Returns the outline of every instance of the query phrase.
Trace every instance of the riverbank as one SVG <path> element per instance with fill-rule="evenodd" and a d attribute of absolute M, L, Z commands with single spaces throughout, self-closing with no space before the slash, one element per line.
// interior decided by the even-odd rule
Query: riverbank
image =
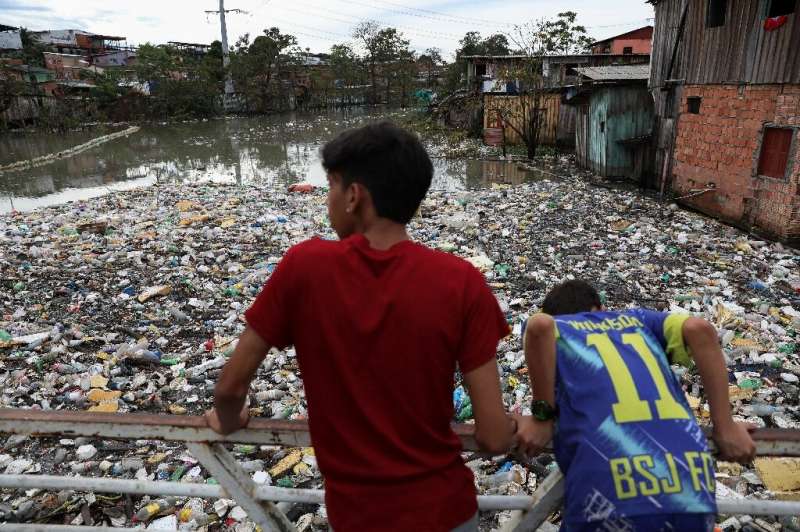
<path fill-rule="evenodd" d="M 324 191 L 292 195 L 281 182 L 248 185 L 157 183 L 150 187 L 24 213 L 0 216 L 0 357 L 1 407 L 199 414 L 210 406 L 214 382 L 243 325 L 241 317 L 289 246 L 312 236 L 335 237 L 327 225 Z M 800 369 L 796 335 L 800 327 L 800 255 L 792 249 L 755 239 L 707 218 L 656 202 L 635 192 L 597 187 L 584 180 L 569 176 L 512 186 L 496 184 L 480 190 L 433 190 L 409 228 L 413 239 L 472 261 L 484 273 L 515 331 L 497 349 L 506 408 L 525 411 L 531 399 L 520 351 L 519 322 L 537 309 L 546 291 L 568 275 L 590 279 L 601 288 L 611 309 L 634 305 L 692 312 L 708 318 L 718 327 L 728 362 L 736 416 L 763 426 L 800 427 L 797 379 Z M 82 438 L 74 440 L 32 439 L 6 445 L 0 465 L 29 473 L 98 475 L 208 483 L 209 476 L 182 447 L 146 440 L 129 446 Z M 57 497 L 39 491 L 30 495 L 19 493 L 0 506 L 0 520 L 70 522 L 85 504 L 92 522 L 130 523 L 128 511 L 142 508 L 148 499 L 100 498 L 68 491 Z M 253 415 L 302 420 L 307 412 L 294 350 L 271 353 L 250 390 Z M 237 445 L 235 452 L 258 481 L 283 486 L 322 487 L 322 480 L 310 453 L 297 453 L 304 466 L 282 471 L 273 468 L 289 451 Z M 546 472 L 547 459 L 528 466 L 510 459 L 470 461 L 482 494 L 531 493 Z M 742 470 L 719 480 L 718 496 L 769 496 L 756 471 Z M 182 500 L 176 506 L 194 505 L 223 523 L 223 529 L 251 530 L 227 503 Z M 707 406 L 694 372 L 681 374 L 697 416 L 708 424 Z M 324 508 L 297 507 L 315 530 L 325 530 Z M 468 420 L 472 414 L 461 392 L 457 392 L 458 420 Z M 494 524 L 508 516 L 501 513 L 486 518 Z"/>

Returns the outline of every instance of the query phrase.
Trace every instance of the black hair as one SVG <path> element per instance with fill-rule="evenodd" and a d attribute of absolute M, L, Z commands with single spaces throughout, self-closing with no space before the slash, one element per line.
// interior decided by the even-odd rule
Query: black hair
<path fill-rule="evenodd" d="M 549 291 L 545 298 L 542 307 L 543 312 L 552 316 L 574 314 L 584 312 L 590 312 L 594 308 L 601 308 L 602 304 L 600 296 L 596 289 L 592 285 L 585 281 L 581 280 L 569 280 L 558 285 Z"/>
<path fill-rule="evenodd" d="M 411 220 L 429 189 L 433 175 L 433 165 L 425 149 L 415 135 L 386 120 L 343 132 L 324 146 L 321 151 L 323 168 L 329 172 L 340 172 L 345 187 L 354 182 L 361 184 L 369 191 L 378 216 L 404 224 Z"/>

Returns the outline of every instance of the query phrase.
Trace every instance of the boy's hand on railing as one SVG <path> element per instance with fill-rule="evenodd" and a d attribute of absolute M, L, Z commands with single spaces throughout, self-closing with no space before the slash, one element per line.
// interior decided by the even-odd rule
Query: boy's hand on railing
<path fill-rule="evenodd" d="M 249 412 L 246 403 L 237 418 L 233 417 L 226 419 L 221 419 L 218 414 L 217 410 L 213 408 L 207 411 L 204 415 L 206 422 L 211 429 L 216 432 L 223 435 L 230 434 L 242 428 L 246 427 L 249 421 Z"/>
<path fill-rule="evenodd" d="M 750 433 L 758 427 L 745 423 L 737 423 L 732 421 L 728 424 L 722 425 L 715 425 L 713 432 L 713 439 L 718 451 L 718 458 L 725 461 L 738 462 L 744 464 L 752 462 L 756 454 L 756 446 L 752 438 Z"/>
<path fill-rule="evenodd" d="M 542 453 L 547 448 L 553 437 L 553 430 L 554 424 L 552 420 L 548 421 L 540 421 L 530 416 L 524 416 L 517 414 L 510 414 L 517 422 L 517 431 L 515 437 L 515 445 L 517 452 L 526 457 L 530 458 Z"/>

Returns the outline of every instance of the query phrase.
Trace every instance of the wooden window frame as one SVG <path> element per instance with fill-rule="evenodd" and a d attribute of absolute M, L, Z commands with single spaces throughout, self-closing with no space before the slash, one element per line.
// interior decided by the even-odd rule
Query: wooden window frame
<path fill-rule="evenodd" d="M 775 14 L 771 14 L 775 0 L 767 0 L 765 3 L 765 7 L 764 18 L 770 18 L 780 16 L 784 16 L 794 14 L 797 12 L 798 6 L 798 0 L 794 0 L 794 10 L 785 13 Z"/>
<path fill-rule="evenodd" d="M 772 179 L 780 181 L 787 181 L 792 174 L 795 166 L 798 144 L 797 146 L 800 128 L 795 126 L 789 126 L 781 124 L 767 123 L 762 127 L 759 136 L 758 147 L 754 156 L 754 167 L 753 176 L 765 179 Z M 766 137 L 766 133 L 768 129 L 774 129 L 789 130 L 791 133 L 791 138 L 783 175 L 780 177 L 769 176 L 760 173 L 762 153 L 764 146 L 764 141 Z"/>
<path fill-rule="evenodd" d="M 708 28 L 716 28 L 725 26 L 727 19 L 727 15 L 729 3 L 727 0 L 707 0 L 705 27 Z M 720 2 L 724 3 L 724 8 L 720 16 L 716 17 L 712 17 L 712 6 L 715 6 L 715 3 L 719 3 Z M 716 8 L 720 6 L 716 4 Z"/>
<path fill-rule="evenodd" d="M 627 47 L 623 47 L 623 55 L 633 55 L 633 46 L 629 46 Z"/>
<path fill-rule="evenodd" d="M 702 104 L 702 97 L 698 96 L 687 96 L 687 113 L 692 114 L 697 114 L 697 115 L 701 114 Z"/>

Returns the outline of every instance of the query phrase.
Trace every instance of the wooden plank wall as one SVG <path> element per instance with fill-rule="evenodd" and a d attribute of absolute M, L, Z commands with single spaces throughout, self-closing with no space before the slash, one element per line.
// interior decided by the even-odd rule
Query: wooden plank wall
<path fill-rule="evenodd" d="M 705 28 L 708 0 L 689 0 L 689 9 L 685 29 L 671 77 L 692 84 L 750 83 L 755 84 L 784 83 L 800 83 L 800 11 L 790 15 L 785 25 L 775 31 L 764 31 L 764 24 L 767 0 L 735 0 L 729 1 L 724 25 L 716 28 Z M 651 88 L 658 88 L 664 85 L 685 0 L 661 0 L 656 5 L 656 17 L 651 70 Z"/>
<path fill-rule="evenodd" d="M 517 128 L 522 129 L 522 111 L 521 96 L 514 96 L 491 94 L 484 94 L 484 128 L 499 127 L 497 110 L 506 110 L 508 121 L 512 121 Z M 545 111 L 545 117 L 540 136 L 540 144 L 549 145 L 556 145 L 558 138 L 558 132 L 561 101 L 561 95 L 555 94 L 546 94 L 542 96 L 541 106 Z M 506 143 L 511 144 L 522 144 L 522 139 L 512 128 L 506 127 Z M 526 96 L 529 102 L 533 101 L 531 96 Z"/>

